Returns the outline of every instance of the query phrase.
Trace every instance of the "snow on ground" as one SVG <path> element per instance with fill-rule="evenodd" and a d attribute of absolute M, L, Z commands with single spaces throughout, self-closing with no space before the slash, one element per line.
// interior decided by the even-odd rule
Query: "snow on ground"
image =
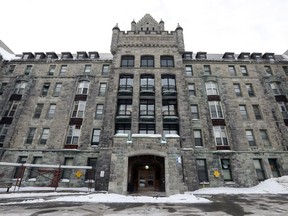
<path fill-rule="evenodd" d="M 10 189 L 10 193 L 5 193 L 6 189 L 0 187 L 0 199 L 17 198 L 29 198 L 19 203 L 53 202 L 82 202 L 105 203 L 205 203 L 210 202 L 208 199 L 197 197 L 197 195 L 206 194 L 288 194 L 288 176 L 284 176 L 279 178 L 274 178 L 268 179 L 251 188 L 234 188 L 228 187 L 208 188 L 204 188 L 191 192 L 187 192 L 183 194 L 178 194 L 167 197 L 159 197 L 122 195 L 104 192 L 102 193 L 89 192 L 87 188 L 57 188 L 56 192 L 54 188 L 44 187 L 28 187 L 14 188 L 14 186 Z M 0 205 L 15 204 L 14 203 L 4 203 Z M 49 200 L 41 199 L 50 196 Z M 36 199 L 30 199 L 34 197 Z"/>

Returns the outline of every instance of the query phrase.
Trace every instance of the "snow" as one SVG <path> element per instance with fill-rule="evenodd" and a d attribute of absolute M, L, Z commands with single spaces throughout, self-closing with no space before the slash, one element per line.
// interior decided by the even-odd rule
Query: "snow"
<path fill-rule="evenodd" d="M 104 192 L 101 193 L 92 191 L 90 193 L 87 188 L 67 188 L 59 187 L 56 192 L 53 187 L 28 187 L 14 188 L 14 186 L 10 189 L 10 193 L 6 193 L 6 188 L 0 188 L 0 199 L 17 198 L 22 198 L 25 200 L 19 203 L 63 202 L 108 203 L 208 203 L 212 201 L 198 196 L 209 194 L 209 195 L 214 194 L 288 194 L 288 176 L 284 176 L 279 178 L 272 178 L 264 181 L 253 187 L 247 188 L 217 187 L 219 188 L 204 188 L 191 192 L 186 192 L 183 194 L 178 194 L 165 197 L 138 196 L 134 195 L 122 195 Z M 0 204 L 1 205 L 13 205 L 15 202 L 14 202 Z M 50 197 L 50 199 L 41 199 L 44 197 Z"/>
<path fill-rule="evenodd" d="M 4 49 L 1 47 L 0 48 L 0 54 L 3 58 L 5 60 L 9 60 L 9 61 L 13 59 L 16 59 L 16 56 L 15 55 L 8 52 Z"/>

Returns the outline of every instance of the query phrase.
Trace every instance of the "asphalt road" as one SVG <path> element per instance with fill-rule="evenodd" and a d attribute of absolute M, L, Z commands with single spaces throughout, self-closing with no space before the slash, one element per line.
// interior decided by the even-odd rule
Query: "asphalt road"
<path fill-rule="evenodd" d="M 24 216 L 116 216 L 114 215 L 121 216 L 171 216 L 187 216 L 210 215 L 223 216 L 227 215 L 238 216 L 246 215 L 273 216 L 288 216 L 288 195 L 261 195 L 204 195 L 200 197 L 208 198 L 213 203 L 177 204 L 162 204 L 128 203 L 116 203 L 112 204 L 104 203 L 90 203 L 64 202 L 58 203 L 54 202 L 32 203 L 21 204 L 16 203 L 24 199 L 22 198 L 0 200 L 0 215 L 15 216 L 19 215 Z M 48 197 L 45 199 L 50 199 L 53 197 Z M 16 202 L 13 204 L 10 202 Z"/>

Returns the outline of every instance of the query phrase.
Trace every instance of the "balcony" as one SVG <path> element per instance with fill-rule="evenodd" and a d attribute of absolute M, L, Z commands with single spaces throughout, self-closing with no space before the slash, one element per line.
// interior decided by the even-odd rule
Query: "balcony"
<path fill-rule="evenodd" d="M 175 96 L 177 95 L 176 86 L 167 85 L 163 85 L 162 88 L 162 95 L 165 96 Z"/>
<path fill-rule="evenodd" d="M 129 85 L 120 85 L 118 91 L 118 95 L 121 96 L 132 96 L 133 92 L 133 86 Z"/>
<path fill-rule="evenodd" d="M 152 85 L 141 85 L 140 88 L 140 95 L 143 96 L 154 96 L 155 92 L 155 87 Z"/>
<path fill-rule="evenodd" d="M 178 123 L 179 119 L 177 114 L 176 111 L 170 111 L 172 110 L 168 111 L 170 110 L 166 110 L 162 112 L 163 117 L 163 121 L 165 122 L 169 122 Z"/>
<path fill-rule="evenodd" d="M 116 116 L 116 122 L 126 123 L 130 123 L 131 121 L 132 111 L 128 110 L 122 110 L 118 112 Z"/>
<path fill-rule="evenodd" d="M 140 116 L 139 118 L 141 122 L 154 122 L 155 120 L 155 112 L 152 110 L 147 110 L 149 111 L 145 110 L 141 110 L 143 111 L 140 111 Z"/>

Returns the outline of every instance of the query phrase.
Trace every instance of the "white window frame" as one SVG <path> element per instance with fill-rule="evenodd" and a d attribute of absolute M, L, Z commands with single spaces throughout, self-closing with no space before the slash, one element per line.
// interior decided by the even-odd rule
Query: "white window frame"
<path fill-rule="evenodd" d="M 55 113 L 56 108 L 56 104 L 50 104 L 50 105 L 47 112 L 46 118 L 48 119 L 52 119 Z"/>
<path fill-rule="evenodd" d="M 73 118 L 83 118 L 85 113 L 86 101 L 75 101 L 73 106 L 72 117 Z"/>
<path fill-rule="evenodd" d="M 66 145 L 78 145 L 80 137 L 81 129 L 81 125 L 78 129 L 76 125 L 70 125 L 68 129 L 68 132 L 66 140 Z M 68 142 L 68 140 L 70 137 L 70 142 Z"/>
<path fill-rule="evenodd" d="M 87 81 L 82 81 L 78 83 L 77 92 L 77 94 L 87 95 L 89 91 L 89 87 L 90 83 Z"/>
<path fill-rule="evenodd" d="M 272 82 L 270 83 L 270 87 L 272 90 L 274 95 L 283 95 L 283 91 L 280 85 L 280 83 L 276 82 Z"/>
<path fill-rule="evenodd" d="M 41 144 L 46 144 L 49 137 L 50 132 L 50 128 L 43 128 L 43 129 L 39 142 Z"/>
<path fill-rule="evenodd" d="M 224 118 L 222 110 L 222 106 L 220 101 L 209 101 L 208 104 L 209 104 L 209 108 L 211 119 L 222 119 Z M 214 110 L 212 113 L 212 108 L 214 108 Z"/>
<path fill-rule="evenodd" d="M 219 95 L 218 86 L 216 82 L 212 81 L 209 81 L 205 83 L 206 89 L 207 96 L 208 95 Z"/>
<path fill-rule="evenodd" d="M 56 83 L 54 89 L 53 95 L 54 97 L 58 97 L 60 95 L 62 87 L 62 83 Z"/>
<path fill-rule="evenodd" d="M 23 82 L 17 82 L 14 89 L 13 93 L 15 94 L 19 94 L 22 95 L 27 85 L 27 82 L 21 81 Z"/>
<path fill-rule="evenodd" d="M 213 126 L 214 141 L 215 141 L 216 146 L 229 146 L 229 144 L 226 128 L 225 126 Z M 221 142 L 219 144 L 217 141 L 217 140 Z M 226 139 L 226 143 L 225 141 Z"/>

